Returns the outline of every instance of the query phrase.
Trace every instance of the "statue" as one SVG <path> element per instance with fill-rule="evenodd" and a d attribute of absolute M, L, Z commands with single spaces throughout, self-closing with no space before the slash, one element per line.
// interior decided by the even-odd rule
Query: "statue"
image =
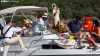
<path fill-rule="evenodd" d="M 54 21 L 55 27 L 59 21 L 60 23 L 60 16 L 59 18 L 60 12 L 59 7 L 56 7 L 58 6 L 54 3 L 52 4 L 53 10 Z"/>

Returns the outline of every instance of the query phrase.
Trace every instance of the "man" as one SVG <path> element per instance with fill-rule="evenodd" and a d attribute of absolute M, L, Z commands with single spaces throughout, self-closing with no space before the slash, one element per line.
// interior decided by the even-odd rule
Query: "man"
<path fill-rule="evenodd" d="M 10 21 L 5 22 L 8 24 L 3 28 L 3 34 L 5 34 L 4 37 L 2 38 L 2 43 L 4 48 L 3 56 L 7 56 L 7 52 L 8 52 L 8 50 L 11 44 L 15 43 L 15 42 L 18 42 L 22 50 L 22 51 L 28 50 L 25 47 L 23 43 L 21 38 L 17 36 L 17 37 L 13 37 L 12 35 L 13 35 L 13 32 L 18 32 L 22 30 L 25 30 L 20 28 L 20 29 L 14 28 L 14 27 L 12 27 L 12 22 Z M 5 34 L 6 31 L 6 34 Z M 10 27 L 11 27 L 11 28 Z M 8 29 L 9 29 L 9 30 Z M 7 31 L 8 30 L 8 31 Z"/>
<path fill-rule="evenodd" d="M 80 23 L 81 17 L 77 16 L 76 15 L 76 19 L 71 21 L 68 23 L 69 31 L 70 34 L 73 34 L 78 37 L 79 41 L 79 47 L 77 48 L 81 49 L 85 47 L 86 46 L 82 46 L 81 44 L 82 40 L 81 42 L 82 36 L 82 31 L 81 33 L 82 29 L 82 24 Z"/>

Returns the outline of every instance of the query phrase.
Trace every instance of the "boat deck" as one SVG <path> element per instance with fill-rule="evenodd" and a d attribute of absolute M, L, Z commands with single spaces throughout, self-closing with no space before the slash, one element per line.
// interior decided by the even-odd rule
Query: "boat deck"
<path fill-rule="evenodd" d="M 84 46 L 85 44 L 85 48 L 81 49 L 43 49 L 41 48 L 42 44 L 48 44 L 49 43 L 50 44 L 52 40 L 42 40 L 43 38 L 42 37 L 44 36 L 35 36 L 33 37 L 22 37 L 22 39 L 26 47 L 30 47 L 29 50 L 22 52 L 18 44 L 19 43 L 15 43 L 10 46 L 7 56 L 13 56 L 11 55 L 16 56 L 38 56 L 43 55 L 41 56 L 48 55 L 55 55 L 53 56 L 59 55 L 57 56 L 62 55 L 60 56 L 65 55 L 75 55 L 73 56 L 77 55 L 75 56 L 82 55 L 84 56 L 85 55 L 91 56 L 89 55 L 96 56 L 94 55 L 98 56 L 100 53 L 100 49 L 97 50 L 87 49 L 88 44 L 87 43 L 83 43 Z M 2 52 L 0 52 L 0 55 L 2 55 Z M 0 43 L 0 48 L 2 46 Z M 100 43 L 97 44 L 100 46 Z M 29 44 L 32 43 L 31 45 Z"/>

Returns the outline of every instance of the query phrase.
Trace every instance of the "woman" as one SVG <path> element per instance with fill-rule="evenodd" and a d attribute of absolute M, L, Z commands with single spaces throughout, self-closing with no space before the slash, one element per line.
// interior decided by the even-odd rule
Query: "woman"
<path fill-rule="evenodd" d="M 94 20 L 93 22 L 94 30 L 92 31 L 90 31 L 90 33 L 92 37 L 93 38 L 88 38 L 89 44 L 90 45 L 89 48 L 99 49 L 98 48 L 97 42 L 99 42 L 100 44 L 100 29 L 98 20 Z"/>
<path fill-rule="evenodd" d="M 29 21 L 25 21 L 23 29 L 26 29 L 24 30 L 23 31 L 23 35 L 26 36 L 32 36 L 33 32 L 33 29 L 31 23 Z"/>

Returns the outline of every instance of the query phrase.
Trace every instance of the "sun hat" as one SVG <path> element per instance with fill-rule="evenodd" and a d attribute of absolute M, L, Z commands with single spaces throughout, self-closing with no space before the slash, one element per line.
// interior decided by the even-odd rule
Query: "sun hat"
<path fill-rule="evenodd" d="M 41 16 L 47 18 L 47 16 L 45 15 Z"/>
<path fill-rule="evenodd" d="M 46 16 L 48 16 L 48 14 L 46 13 L 43 14 Z"/>

